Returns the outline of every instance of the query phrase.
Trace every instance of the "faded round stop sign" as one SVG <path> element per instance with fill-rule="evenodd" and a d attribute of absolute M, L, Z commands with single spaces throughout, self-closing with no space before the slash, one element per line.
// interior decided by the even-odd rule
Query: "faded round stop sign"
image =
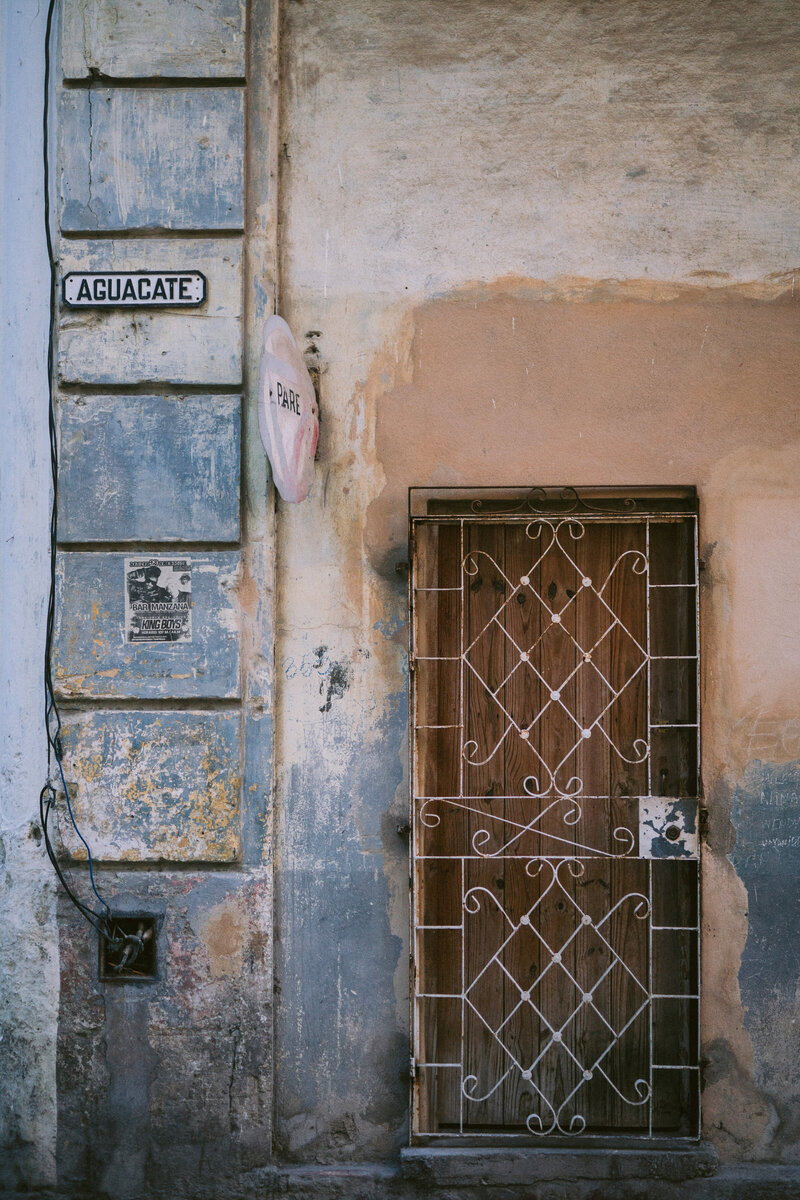
<path fill-rule="evenodd" d="M 307 497 L 314 477 L 314 461 L 319 429 L 317 403 L 312 380 L 289 326 L 280 316 L 272 315 L 265 324 L 260 373 L 258 407 L 260 432 L 272 469 L 275 484 L 282 499 L 292 502 L 301 502 Z"/>

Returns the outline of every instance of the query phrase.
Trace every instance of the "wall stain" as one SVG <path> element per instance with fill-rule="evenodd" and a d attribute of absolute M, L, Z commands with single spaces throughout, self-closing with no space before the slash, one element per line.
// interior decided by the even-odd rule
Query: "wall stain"
<path fill-rule="evenodd" d="M 755 1084 L 776 1115 L 769 1140 L 786 1155 L 796 1157 L 800 1143 L 800 1122 L 795 1101 L 800 1087 L 800 1011 L 798 938 L 800 934 L 800 827 L 797 814 L 800 803 L 800 761 L 784 764 L 764 763 L 757 760 L 750 763 L 735 794 L 732 817 L 738 839 L 730 858 L 748 892 L 748 931 L 739 973 L 745 1025 L 753 1046 Z"/>
<path fill-rule="evenodd" d="M 376 353 L 364 388 L 367 408 L 375 413 L 375 456 L 384 474 L 384 486 L 368 506 L 365 546 L 372 566 L 391 579 L 396 561 L 407 554 L 407 490 L 408 486 L 484 486 L 583 483 L 636 486 L 668 481 L 703 486 L 720 460 L 736 452 L 775 451 L 800 435 L 796 412 L 786 404 L 786 422 L 776 421 L 774 409 L 752 405 L 755 394 L 791 397 L 800 364 L 796 334 L 799 292 L 793 295 L 790 274 L 773 281 L 711 288 L 640 280 L 597 282 L 564 279 L 553 283 L 512 277 L 468 285 L 407 310 L 396 335 Z M 676 431 L 666 446 L 662 433 L 653 433 L 657 413 L 658 429 Z"/>
<path fill-rule="evenodd" d="M 325 695 L 325 700 L 319 711 L 325 714 L 331 710 L 333 698 L 342 699 L 352 680 L 352 666 L 345 660 L 332 662 L 326 677 L 321 679 L 319 687 L 320 695 Z"/>

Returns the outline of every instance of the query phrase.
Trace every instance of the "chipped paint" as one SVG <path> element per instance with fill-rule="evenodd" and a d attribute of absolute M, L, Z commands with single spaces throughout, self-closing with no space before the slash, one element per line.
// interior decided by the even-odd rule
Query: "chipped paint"
<path fill-rule="evenodd" d="M 139 6 L 132 9 L 126 0 L 72 0 L 64 7 L 62 41 L 63 70 L 65 78 L 84 79 L 95 73 L 120 78 L 164 76 L 209 78 L 245 76 L 245 0 L 217 0 L 212 4 L 198 4 L 190 0 L 148 0 L 146 10 Z"/>
<path fill-rule="evenodd" d="M 638 852 L 641 857 L 651 859 L 676 858 L 697 858 L 699 850 L 697 819 L 697 802 L 693 800 L 657 798 L 639 798 L 639 845 Z"/>
<path fill-rule="evenodd" d="M 244 196 L 243 155 L 244 90 L 240 87 L 215 89 L 210 92 L 181 88 L 141 90 L 94 88 L 62 91 L 58 127 L 65 146 L 85 148 L 85 153 L 62 154 L 62 229 L 74 232 L 133 229 L 242 229 Z M 102 164 L 113 161 L 115 170 L 107 171 Z"/>
<path fill-rule="evenodd" d="M 62 543 L 213 539 L 217 541 L 236 541 L 239 535 L 240 437 L 240 401 L 236 396 L 151 396 L 65 397 L 59 406 L 61 455 L 59 497 L 59 535 Z"/>
<path fill-rule="evenodd" d="M 60 276 L 72 271 L 143 270 L 155 263 L 169 263 L 174 270 L 200 270 L 208 280 L 208 300 L 200 309 L 125 313 L 112 310 L 62 311 L 59 318 L 58 373 L 63 383 L 125 384 L 240 385 L 242 380 L 242 256 L 240 246 L 232 239 L 185 238 L 181 239 L 73 240 L 62 245 L 59 260 Z"/>
<path fill-rule="evenodd" d="M 240 815 L 241 749 L 240 721 L 237 713 L 161 713 L 155 714 L 111 712 L 68 716 L 64 726 L 64 768 L 76 817 L 98 860 L 138 862 L 169 861 L 229 862 L 238 858 L 241 851 Z M 62 814 L 60 829 L 64 844 L 76 859 L 85 859 L 85 851 Z"/>
<path fill-rule="evenodd" d="M 80 1178 L 90 1162 L 94 1187 L 130 1200 L 147 1192 L 152 1182 L 163 1178 L 172 1195 L 200 1194 L 211 1169 L 225 1172 L 232 1161 L 247 1163 L 250 1170 L 265 1166 L 269 1159 L 269 1082 L 271 1047 L 269 1011 L 270 888 L 263 873 L 177 872 L 101 874 L 100 884 L 122 913 L 146 909 L 160 916 L 159 952 L 164 964 L 158 982 L 144 986 L 96 982 L 95 943 L 87 938 L 76 914 L 64 907 L 61 920 L 62 1010 L 59 1051 L 62 1070 L 59 1159 L 66 1178 Z M 210 1146 L 220 1158 L 220 1167 L 211 1167 Z M 168 1162 L 169 1185 L 161 1168 Z"/>
<path fill-rule="evenodd" d="M 241 561 L 239 551 L 192 555 L 192 640 L 178 643 L 131 643 L 125 640 L 124 565 L 126 553 L 68 553 L 59 556 L 57 624 L 53 664 L 57 689 L 63 697 L 155 698 L 236 697 L 240 689 L 239 616 L 232 603 Z"/>
<path fill-rule="evenodd" d="M 709 844 L 704 851 L 704 1044 L 725 1047 L 708 1090 L 706 1130 L 727 1157 L 792 1155 L 790 1124 L 775 1125 L 767 1079 L 778 1063 L 756 1070 L 737 977 L 748 928 L 747 891 L 729 860 L 731 801 L 750 741 L 794 743 L 798 683 L 794 647 L 774 638 L 795 593 L 779 548 L 795 539 L 783 520 L 755 535 L 758 516 L 734 515 L 741 492 L 783 512 L 800 496 L 796 260 L 785 219 L 798 203 L 783 156 L 791 124 L 785 84 L 795 71 L 784 39 L 794 19 L 787 3 L 728 10 L 711 23 L 688 2 L 659 15 L 631 5 L 460 6 L 457 10 L 352 0 L 332 24 L 323 5 L 287 8 L 282 223 L 282 310 L 296 328 L 314 330 L 323 366 L 321 479 L 300 511 L 280 510 L 278 664 L 292 662 L 298 673 L 278 679 L 280 1005 L 277 1012 L 279 1145 L 298 1160 L 342 1159 L 386 1153 L 406 1114 L 399 1098 L 386 1127 L 375 1128 L 359 1099 L 362 1046 L 386 1035 L 386 1010 L 363 1012 L 373 994 L 384 1005 L 391 961 L 348 962 L 353 925 L 374 936 L 376 908 L 397 936 L 405 937 L 407 867 L 390 814 L 405 816 L 406 782 L 396 773 L 406 729 L 386 738 L 386 716 L 404 693 L 405 592 L 396 565 L 407 560 L 406 490 L 409 485 L 694 484 L 701 499 L 705 800 L 710 812 Z M 322 715 L 308 701 L 320 684 L 298 672 L 304 655 L 323 642 L 338 662 L 369 650 L 344 698 Z M 357 889 L 340 856 L 356 846 L 382 856 L 383 881 Z M 406 965 L 402 954 L 391 966 L 395 1033 L 406 1034 Z M 324 1020 L 319 963 L 344 987 L 328 997 L 343 1019 Z M 393 1063 L 374 1054 L 372 1071 L 388 1085 L 405 1064 L 401 1037 Z M 337 912 L 340 927 L 314 938 L 301 916 Z M 755 628 L 759 589 L 774 580 L 764 623 Z M 309 1027 L 316 1037 L 313 1067 L 303 1052 Z M 702 132 L 686 105 L 704 112 Z M 386 837 L 375 841 L 379 810 Z"/>
<path fill-rule="evenodd" d="M 274 300 L 278 178 L 281 192 L 280 308 L 299 332 L 315 330 L 323 419 L 318 481 L 303 506 L 278 508 L 278 552 L 266 476 L 250 405 L 244 403 L 243 558 L 238 575 L 214 565 L 226 552 L 208 551 L 193 657 L 150 657 L 120 643 L 116 574 L 102 570 L 105 553 L 70 552 L 60 587 L 59 683 L 68 700 L 69 786 L 102 854 L 130 868 L 99 877 L 118 903 L 160 905 L 166 972 L 151 992 L 95 984 L 91 941 L 62 913 L 62 986 L 35 1009 L 52 1044 L 59 1008 L 59 1155 L 62 1186 L 139 1197 L 166 1180 L 172 1196 L 257 1188 L 379 1195 L 387 1180 L 353 1175 L 361 1160 L 391 1161 L 406 1137 L 408 965 L 405 592 L 406 486 L 493 483 L 690 483 L 699 487 L 703 536 L 704 777 L 710 820 L 704 855 L 705 1131 L 727 1158 L 799 1158 L 790 954 L 772 963 L 798 932 L 791 903 L 792 805 L 763 799 L 790 793 L 798 754 L 798 665 L 794 629 L 798 479 L 796 238 L 798 194 L 792 169 L 795 10 L 789 0 L 720 6 L 569 3 L 420 5 L 409 0 L 349 0 L 335 9 L 313 0 L 284 6 L 280 74 L 267 4 L 250 13 L 248 271 L 243 287 L 238 146 L 219 169 L 220 113 L 242 78 L 243 4 L 66 0 L 63 51 L 79 138 L 65 148 L 71 222 L 113 234 L 61 243 L 60 270 L 142 269 L 157 259 L 206 273 L 210 300 L 196 313 L 62 313 L 58 373 L 76 407 L 68 421 L 75 530 L 85 535 L 92 490 L 110 538 L 231 539 L 231 475 L 186 424 L 174 429 L 178 475 L 197 485 L 177 495 L 173 477 L 134 513 L 144 477 L 117 484 L 107 468 L 131 455 L 134 409 L 165 384 L 164 412 L 195 385 L 229 392 L 257 374 L 253 348 Z M 12 1134 L 45 1147 L 14 1156 L 54 1182 L 56 1070 L 48 1042 Z M 128 430 L 98 451 L 99 478 L 78 478 L 107 418 L 81 424 L 78 408 L 127 415 Z M 274 821 L 278 935 L 276 1102 L 272 1098 L 271 858 Z M 273 1149 L 295 1162 L 340 1164 L 337 1176 L 263 1174 Z M 192 88 L 190 121 L 181 83 L 158 97 L 134 78 L 222 79 L 219 88 Z M 18 1065 L 40 1035 L 17 1005 Z M 208 861 L 226 870 L 132 870 L 137 863 Z M 197 195 L 179 179 L 175 204 L 161 186 L 184 161 Z M 234 232 L 222 238 L 191 235 L 200 219 Z M 135 221 L 186 236 L 137 238 Z M 123 112 L 153 116 L 133 139 Z M 160 711 L 198 697 L 208 712 Z M 159 174 L 143 175 L 143 147 L 152 150 Z M 31 858 L 17 853 L 14 888 Z M 36 883 L 48 933 L 48 891 Z M 145 471 L 172 470 L 164 452 Z M 42 414 L 31 408 L 19 446 Z M 95 75 L 126 77 L 118 92 Z M 13 946 L 37 944 L 23 926 Z M 107 151 L 121 149 L 119 175 Z"/>
<path fill-rule="evenodd" d="M 242 914 L 226 903 L 211 909 L 198 924 L 198 932 L 202 939 L 208 955 L 210 975 L 212 979 L 224 978 L 234 976 L 241 972 L 245 941 L 246 927 Z"/>

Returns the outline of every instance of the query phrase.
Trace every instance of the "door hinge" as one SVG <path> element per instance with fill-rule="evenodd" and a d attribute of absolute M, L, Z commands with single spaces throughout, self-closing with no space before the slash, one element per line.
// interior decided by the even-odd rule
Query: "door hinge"
<path fill-rule="evenodd" d="M 409 1067 L 410 1071 L 410 1075 L 412 1079 L 416 1079 L 416 1060 L 413 1054 L 410 1058 L 410 1062 Z"/>

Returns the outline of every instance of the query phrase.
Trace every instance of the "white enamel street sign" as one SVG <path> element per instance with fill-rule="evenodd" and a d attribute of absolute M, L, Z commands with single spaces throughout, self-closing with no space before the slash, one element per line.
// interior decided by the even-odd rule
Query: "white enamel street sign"
<path fill-rule="evenodd" d="M 292 502 L 301 502 L 307 497 L 314 477 L 314 459 L 319 431 L 318 412 L 314 387 L 303 358 L 287 323 L 279 316 L 272 316 L 265 323 L 260 375 L 258 410 L 261 436 L 271 464 L 275 484 L 282 499 Z"/>
<path fill-rule="evenodd" d="M 65 304 L 73 308 L 100 307 L 193 307 L 202 304 L 206 298 L 206 278 L 201 272 L 157 271 L 113 272 L 71 272 L 63 277 L 63 299 Z"/>

